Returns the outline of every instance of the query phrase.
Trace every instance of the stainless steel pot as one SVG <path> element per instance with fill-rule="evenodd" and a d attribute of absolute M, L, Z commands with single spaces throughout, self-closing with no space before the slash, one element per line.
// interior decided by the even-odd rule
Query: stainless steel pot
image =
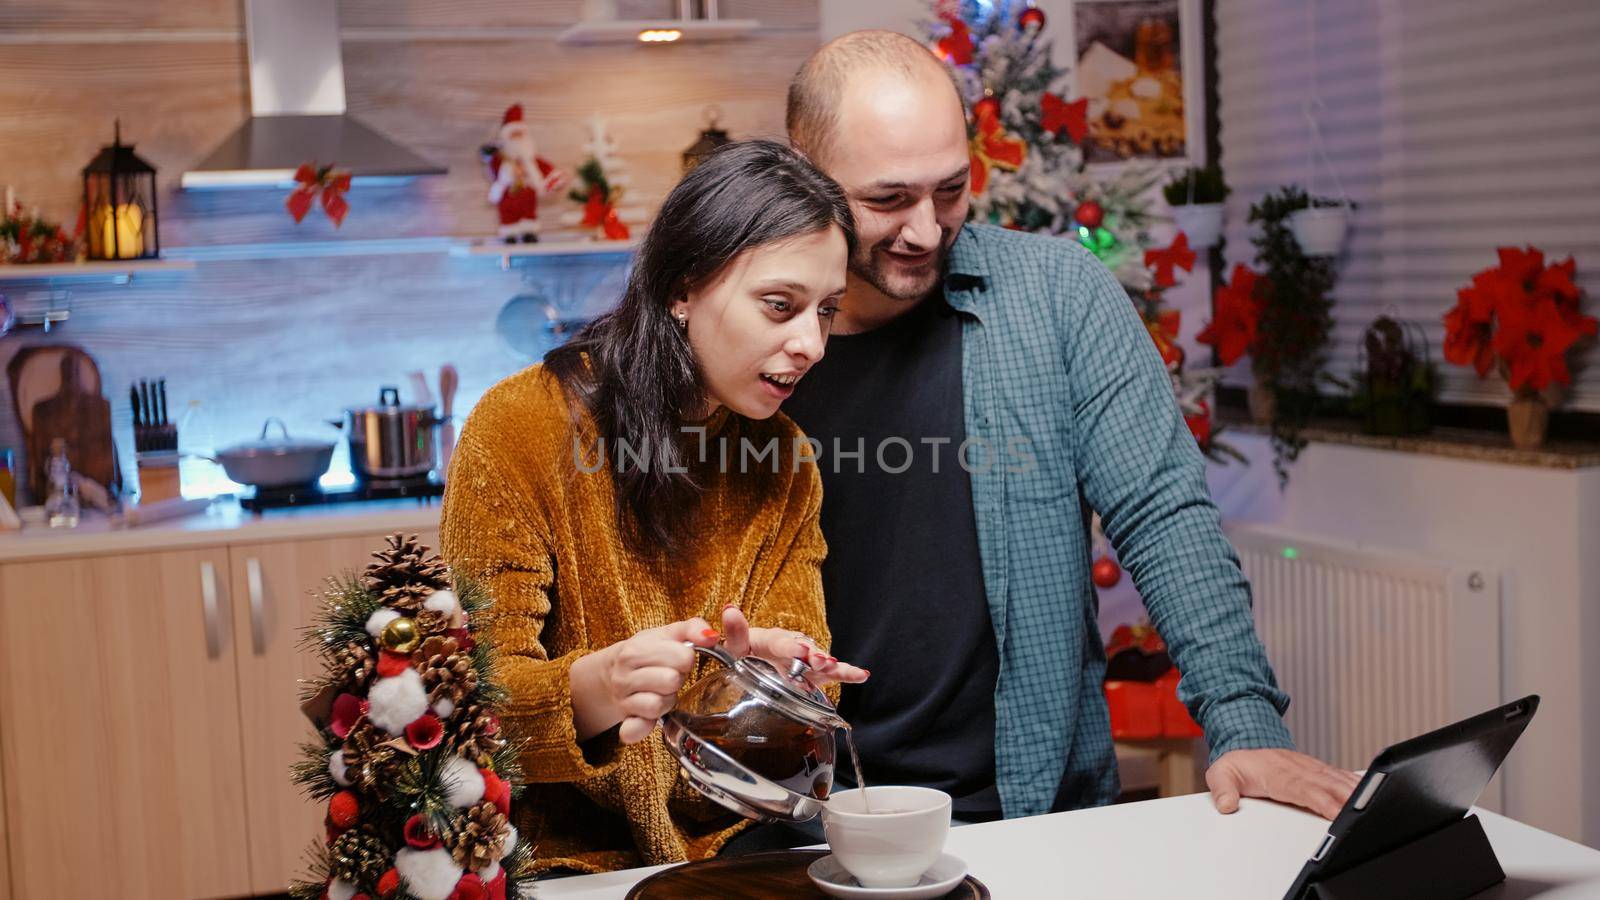
<path fill-rule="evenodd" d="M 224 468 L 227 478 L 238 483 L 263 488 L 295 486 L 313 484 L 328 470 L 335 443 L 330 441 L 302 440 L 291 438 L 283 421 L 270 417 L 264 424 L 260 439 L 238 444 L 218 451 L 213 459 Z M 268 438 L 270 427 L 275 423 L 280 427 L 282 438 Z"/>
<path fill-rule="evenodd" d="M 398 387 L 381 387 L 378 405 L 345 409 L 345 419 L 332 422 L 335 426 L 347 429 L 351 469 L 358 478 L 384 480 L 424 476 L 435 468 L 437 460 L 437 428 L 444 420 L 437 416 L 432 405 L 404 405 L 400 403 Z"/>

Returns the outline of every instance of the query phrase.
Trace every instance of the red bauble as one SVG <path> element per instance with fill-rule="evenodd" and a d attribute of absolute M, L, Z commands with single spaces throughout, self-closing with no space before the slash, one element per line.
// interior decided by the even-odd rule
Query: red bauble
<path fill-rule="evenodd" d="M 386 898 L 394 896 L 398 891 L 400 884 L 400 877 L 396 869 L 391 868 L 380 877 L 377 887 L 380 897 Z"/>
<path fill-rule="evenodd" d="M 1185 358 L 1185 351 L 1178 345 L 1174 343 L 1168 342 L 1160 350 L 1162 361 L 1170 368 L 1177 366 L 1181 366 Z"/>
<path fill-rule="evenodd" d="M 370 900 L 367 894 L 363 893 L 358 893 L 352 896 L 351 900 Z"/>
<path fill-rule="evenodd" d="M 486 900 L 487 896 L 486 886 L 480 877 L 472 873 L 468 873 L 463 875 L 448 900 Z"/>
<path fill-rule="evenodd" d="M 1029 7 L 1021 12 L 1018 17 L 1018 25 L 1024 31 L 1031 29 L 1042 30 L 1046 23 L 1046 17 L 1042 10 L 1035 7 Z"/>
<path fill-rule="evenodd" d="M 426 713 L 407 725 L 405 729 L 405 735 L 408 742 L 412 747 L 420 751 L 431 749 L 439 744 L 443 734 L 442 725 L 438 717 L 430 713 Z"/>
<path fill-rule="evenodd" d="M 411 666 L 411 659 L 409 654 L 402 654 L 382 649 L 375 669 L 380 677 L 392 677 L 400 675 Z"/>
<path fill-rule="evenodd" d="M 406 821 L 403 830 L 404 838 L 408 846 L 414 849 L 423 850 L 431 849 L 439 844 L 439 838 L 433 833 L 425 816 L 421 814 L 415 814 Z M 381 879 L 378 887 L 381 895 L 384 893 L 384 885 Z"/>
<path fill-rule="evenodd" d="M 479 769 L 485 783 L 484 798 L 495 804 L 496 808 L 504 815 L 509 816 L 510 812 L 510 793 L 509 784 L 492 771 L 488 769 Z"/>
<path fill-rule="evenodd" d="M 1115 586 L 1120 582 L 1122 571 L 1119 565 L 1108 557 L 1102 556 L 1092 564 L 1091 573 L 1093 583 L 1100 588 L 1107 589 Z"/>
<path fill-rule="evenodd" d="M 1090 199 L 1078 205 L 1074 213 L 1074 218 L 1082 225 L 1089 228 L 1099 227 L 1104 222 L 1104 208 L 1097 202 Z"/>
<path fill-rule="evenodd" d="M 981 121 L 990 118 L 998 120 L 1001 110 L 1001 106 L 998 100 L 991 96 L 985 96 L 974 103 L 973 108 L 974 119 Z"/>
<path fill-rule="evenodd" d="M 328 815 L 329 821 L 333 826 L 342 830 L 352 827 L 359 820 L 359 805 L 357 797 L 353 792 L 346 790 L 336 794 L 330 799 Z"/>

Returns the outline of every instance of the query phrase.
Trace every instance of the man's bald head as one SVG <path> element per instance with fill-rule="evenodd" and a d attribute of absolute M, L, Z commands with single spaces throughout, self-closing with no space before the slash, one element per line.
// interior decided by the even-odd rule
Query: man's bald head
<path fill-rule="evenodd" d="M 914 83 L 936 83 L 948 87 L 959 105 L 960 98 L 947 68 L 922 44 L 900 33 L 884 30 L 863 30 L 849 33 L 836 38 L 814 52 L 800 68 L 788 88 L 786 125 L 791 144 L 814 161 L 820 162 L 829 150 L 840 120 L 839 112 L 846 86 L 853 78 L 867 72 L 896 75 Z"/>

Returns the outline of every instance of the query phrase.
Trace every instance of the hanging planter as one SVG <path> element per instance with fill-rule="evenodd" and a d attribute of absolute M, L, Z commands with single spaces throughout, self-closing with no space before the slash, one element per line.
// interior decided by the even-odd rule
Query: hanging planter
<path fill-rule="evenodd" d="M 1289 224 L 1296 240 L 1305 255 L 1315 257 L 1336 257 L 1342 248 L 1349 226 L 1352 204 L 1341 203 L 1328 206 L 1312 206 L 1290 213 Z"/>
<path fill-rule="evenodd" d="M 1196 249 L 1208 249 L 1220 243 L 1224 213 L 1224 202 L 1229 190 L 1218 167 L 1211 166 L 1204 169 L 1190 168 L 1163 188 L 1164 197 L 1172 208 L 1176 229 L 1187 236 L 1189 246 Z"/>

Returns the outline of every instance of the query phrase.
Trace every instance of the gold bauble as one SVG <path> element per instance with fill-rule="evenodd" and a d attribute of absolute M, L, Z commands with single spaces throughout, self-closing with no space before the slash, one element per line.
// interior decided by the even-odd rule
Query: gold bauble
<path fill-rule="evenodd" d="M 413 652 L 421 641 L 421 635 L 413 619 L 406 617 L 400 617 L 390 622 L 382 631 L 381 642 L 386 650 L 406 654 Z"/>

